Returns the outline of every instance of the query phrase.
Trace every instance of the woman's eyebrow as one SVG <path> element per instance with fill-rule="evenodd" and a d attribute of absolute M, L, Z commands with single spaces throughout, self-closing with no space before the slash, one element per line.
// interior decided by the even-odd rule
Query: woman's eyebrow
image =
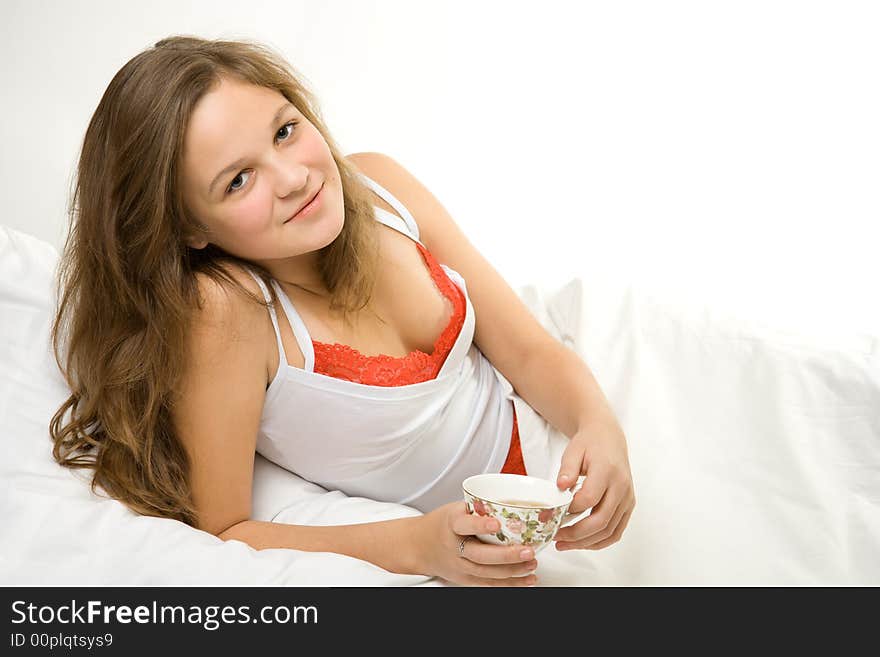
<path fill-rule="evenodd" d="M 246 158 L 239 158 L 219 172 L 211 182 L 208 191 L 209 195 L 213 193 L 213 189 L 216 184 L 222 177 L 244 165 Z M 270 131 L 279 120 L 284 111 L 292 107 L 296 107 L 292 103 L 288 101 L 277 110 L 269 125 Z"/>

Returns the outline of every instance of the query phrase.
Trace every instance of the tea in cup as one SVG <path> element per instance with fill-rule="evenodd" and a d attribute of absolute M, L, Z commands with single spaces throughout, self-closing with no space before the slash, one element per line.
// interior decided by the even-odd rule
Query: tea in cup
<path fill-rule="evenodd" d="M 494 534 L 476 534 L 477 538 L 484 542 L 501 545 L 520 544 L 532 546 L 536 554 L 550 543 L 563 522 L 580 514 L 565 514 L 574 496 L 571 491 L 558 489 L 554 482 L 532 476 L 503 473 L 487 473 L 466 478 L 462 485 L 468 512 L 497 519 L 501 528 Z"/>

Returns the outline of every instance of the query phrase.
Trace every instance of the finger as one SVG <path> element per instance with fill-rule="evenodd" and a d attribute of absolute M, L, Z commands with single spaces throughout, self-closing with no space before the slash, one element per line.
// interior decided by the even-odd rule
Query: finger
<path fill-rule="evenodd" d="M 484 565 L 466 561 L 462 565 L 462 570 L 468 575 L 485 579 L 505 579 L 515 577 L 523 577 L 534 573 L 537 568 L 538 564 L 537 560 L 532 560 L 515 564 L 491 565 Z"/>
<path fill-rule="evenodd" d="M 613 517 L 605 529 L 590 536 L 581 541 L 579 547 L 584 548 L 588 548 L 592 545 L 601 542 L 605 540 L 613 534 L 629 507 L 629 505 L 623 503 L 618 506 Z"/>
<path fill-rule="evenodd" d="M 605 529 L 613 517 L 620 501 L 615 492 L 609 489 L 599 501 L 593 507 L 588 517 L 572 525 L 559 529 L 555 537 L 556 541 L 570 542 L 579 541 Z"/>
<path fill-rule="evenodd" d="M 630 505 L 628 510 L 624 515 L 614 533 L 617 537 L 617 541 L 621 537 L 627 526 L 632 516 L 635 506 L 636 501 L 634 495 L 630 501 Z"/>
<path fill-rule="evenodd" d="M 525 577 L 515 577 L 504 579 L 497 579 L 474 577 L 472 576 L 465 579 L 465 584 L 471 586 L 502 587 L 519 587 L 536 586 L 538 581 L 536 575 L 532 575 Z"/>
<path fill-rule="evenodd" d="M 493 534 L 500 530 L 501 526 L 499 521 L 494 518 L 465 513 L 461 515 L 455 515 L 450 523 L 450 527 L 454 533 L 462 536 L 478 534 Z"/>
<path fill-rule="evenodd" d="M 586 537 L 578 540 L 569 541 L 565 541 L 560 545 L 557 541 L 557 549 L 563 550 L 570 549 L 586 549 L 599 542 L 604 541 L 615 532 L 618 526 L 627 512 L 631 510 L 632 506 L 627 499 L 627 502 L 618 505 L 611 519 L 608 523 L 605 528 Z"/>
<path fill-rule="evenodd" d="M 610 486 L 610 474 L 606 471 L 598 470 L 597 467 L 592 467 L 585 478 L 581 487 L 574 495 L 568 511 L 570 513 L 581 513 L 596 506 L 601 500 Z"/>
<path fill-rule="evenodd" d="M 608 538 L 603 541 L 590 545 L 587 549 L 596 550 L 602 549 L 618 541 L 621 537 L 624 530 L 627 525 L 632 513 L 632 509 L 626 513 L 613 534 Z"/>
<path fill-rule="evenodd" d="M 587 466 L 586 459 L 586 451 L 583 447 L 576 443 L 569 443 L 565 450 L 561 459 L 560 469 L 557 478 L 557 485 L 561 490 L 566 490 L 575 485 L 579 476 L 585 471 Z"/>
<path fill-rule="evenodd" d="M 465 541 L 461 555 L 473 563 L 490 565 L 499 564 L 517 564 L 535 559 L 535 552 L 533 548 L 521 545 L 502 546 L 484 543 L 474 538 Z"/>

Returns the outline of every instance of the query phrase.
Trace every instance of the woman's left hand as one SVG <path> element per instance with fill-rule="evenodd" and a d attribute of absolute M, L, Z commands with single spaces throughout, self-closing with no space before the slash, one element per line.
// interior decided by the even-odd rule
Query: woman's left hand
<path fill-rule="evenodd" d="M 569 489 L 575 486 L 580 475 L 585 475 L 582 486 L 575 494 L 568 512 L 578 514 L 592 507 L 590 515 L 577 523 L 559 529 L 555 537 L 557 551 L 580 548 L 597 550 L 611 545 L 619 540 L 628 523 L 636 502 L 625 437 L 620 426 L 611 413 L 607 413 L 587 423 L 571 439 L 563 455 L 557 482 L 559 489 Z"/>

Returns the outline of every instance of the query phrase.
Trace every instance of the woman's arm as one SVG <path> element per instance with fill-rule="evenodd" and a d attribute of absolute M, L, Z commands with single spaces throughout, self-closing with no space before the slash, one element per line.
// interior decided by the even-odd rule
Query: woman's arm
<path fill-rule="evenodd" d="M 590 424 L 598 421 L 611 419 L 615 417 L 608 401 L 588 366 L 578 354 L 565 345 L 555 340 L 536 347 L 523 356 L 523 362 L 511 383 L 519 396 L 554 426 L 570 438 Z"/>
<path fill-rule="evenodd" d="M 422 516 L 361 524 L 336 526 L 302 526 L 249 520 L 240 522 L 219 534 L 219 538 L 242 540 L 257 549 L 274 548 L 289 548 L 307 551 L 335 552 L 370 562 L 391 572 L 435 576 L 460 584 L 487 586 L 530 586 L 538 582 L 533 574 L 537 566 L 533 549 L 520 545 L 500 546 L 464 539 L 480 533 L 494 533 L 500 529 L 499 521 L 467 512 L 465 503 L 461 501 L 444 505 Z"/>
<path fill-rule="evenodd" d="M 338 553 L 373 563 L 390 572 L 405 574 L 427 574 L 424 567 L 419 564 L 414 551 L 405 548 L 420 530 L 420 516 L 383 521 L 349 525 L 319 526 L 297 525 L 251 520 L 243 520 L 217 535 L 224 540 L 239 540 L 258 550 L 272 548 L 286 548 L 307 551 Z"/>

